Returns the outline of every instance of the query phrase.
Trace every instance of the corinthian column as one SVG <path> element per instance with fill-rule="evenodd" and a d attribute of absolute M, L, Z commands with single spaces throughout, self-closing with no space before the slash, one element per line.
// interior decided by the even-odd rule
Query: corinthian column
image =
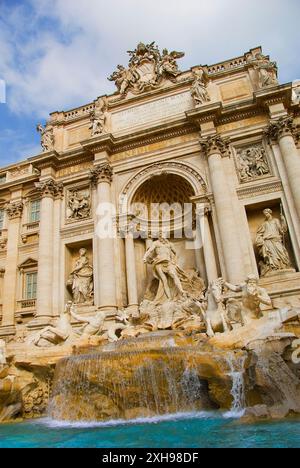
<path fill-rule="evenodd" d="M 203 248 L 203 253 L 208 284 L 218 278 L 218 272 L 216 263 L 215 254 L 211 233 L 209 223 L 208 217 L 212 209 L 207 205 L 197 205 L 197 212 L 198 222 L 200 230 Z"/>
<path fill-rule="evenodd" d="M 97 270 L 98 276 L 95 283 L 95 289 L 99 290 L 96 296 L 99 309 L 107 310 L 116 309 L 116 289 L 115 266 L 114 237 L 115 230 L 113 224 L 114 210 L 111 201 L 111 184 L 113 176 L 112 169 L 108 163 L 102 163 L 91 170 L 91 179 L 97 189 L 97 209 L 98 221 L 96 231 L 95 241 L 96 255 L 98 266 Z"/>
<path fill-rule="evenodd" d="M 130 222 L 126 227 L 125 234 L 126 232 L 125 243 L 126 271 L 127 283 L 128 306 L 133 312 L 137 310 L 138 306 L 137 278 L 136 271 L 135 251 L 134 242 L 134 225 Z"/>
<path fill-rule="evenodd" d="M 266 134 L 270 142 L 277 140 L 280 148 L 283 160 L 286 170 L 295 205 L 300 220 L 300 157 L 294 139 L 297 135 L 297 127 L 293 122 L 293 118 L 289 115 L 288 117 L 284 117 L 275 122 L 271 122 L 266 132 Z"/>
<path fill-rule="evenodd" d="M 6 213 L 9 220 L 8 227 L 8 231 L 7 252 L 5 274 L 4 278 L 3 297 L 2 320 L 2 327 L 7 327 L 8 334 L 13 333 L 15 321 L 16 293 L 17 275 L 18 253 L 18 248 L 20 232 L 20 222 L 23 210 L 23 203 L 19 201 L 9 203 L 6 207 Z"/>
<path fill-rule="evenodd" d="M 32 325 L 43 325 L 49 323 L 53 315 L 53 269 L 54 215 L 54 200 L 62 194 L 63 187 L 52 179 L 48 179 L 35 184 L 41 195 L 41 212 L 39 234 L 38 265 L 37 294 L 37 299 L 36 316 Z"/>
<path fill-rule="evenodd" d="M 200 141 L 203 151 L 207 154 L 212 190 L 214 198 L 218 224 L 221 240 L 225 266 L 227 275 L 231 282 L 236 283 L 240 282 L 244 279 L 243 256 L 241 250 L 238 233 L 235 227 L 235 216 L 231 200 L 231 196 L 222 159 L 230 156 L 229 143 L 229 139 L 224 139 L 218 135 L 214 135 Z"/>

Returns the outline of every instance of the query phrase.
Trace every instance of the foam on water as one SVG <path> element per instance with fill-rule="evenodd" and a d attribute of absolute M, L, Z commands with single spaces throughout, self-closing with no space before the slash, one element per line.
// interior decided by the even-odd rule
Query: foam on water
<path fill-rule="evenodd" d="M 211 419 L 216 418 L 216 416 L 222 417 L 223 413 L 207 411 L 201 411 L 199 412 L 186 412 L 170 414 L 161 415 L 150 417 L 144 417 L 125 420 L 126 419 L 121 419 L 102 421 L 64 421 L 47 418 L 40 419 L 35 422 L 38 424 L 42 424 L 51 428 L 82 428 L 105 427 L 126 425 L 149 424 L 155 424 L 167 421 L 172 421 L 190 419 Z"/>

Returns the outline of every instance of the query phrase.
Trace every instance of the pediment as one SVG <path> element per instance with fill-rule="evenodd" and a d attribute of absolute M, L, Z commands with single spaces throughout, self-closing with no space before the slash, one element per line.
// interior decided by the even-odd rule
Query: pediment
<path fill-rule="evenodd" d="M 28 258 L 20 264 L 18 266 L 19 269 L 21 269 L 35 267 L 37 266 L 38 262 L 37 260 L 32 258 L 33 257 L 30 257 Z"/>

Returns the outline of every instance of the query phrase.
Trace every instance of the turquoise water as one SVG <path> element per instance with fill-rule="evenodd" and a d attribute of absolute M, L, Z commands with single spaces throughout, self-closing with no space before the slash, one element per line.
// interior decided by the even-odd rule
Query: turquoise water
<path fill-rule="evenodd" d="M 167 416 L 159 418 L 137 420 L 129 422 L 115 421 L 107 423 L 84 423 L 64 424 L 47 419 L 11 424 L 0 425 L 0 448 L 42 447 L 61 448 L 87 447 L 92 448 L 126 448 L 130 447 L 139 448 L 213 448 L 230 447 L 237 448 L 256 447 L 289 448 L 300 448 L 300 420 L 294 420 L 272 423 L 261 423 L 249 425 L 239 423 L 238 419 L 220 414 L 203 413 Z"/>

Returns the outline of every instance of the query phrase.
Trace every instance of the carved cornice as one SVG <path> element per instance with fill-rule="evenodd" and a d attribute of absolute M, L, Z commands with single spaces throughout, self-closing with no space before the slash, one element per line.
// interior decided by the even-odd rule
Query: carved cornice
<path fill-rule="evenodd" d="M 299 125 L 294 125 L 294 120 L 292 116 L 288 116 L 286 117 L 282 117 L 275 121 L 271 122 L 267 128 L 264 132 L 264 134 L 267 138 L 270 143 L 275 142 L 279 140 L 285 136 L 293 136 L 296 142 L 298 141 L 300 136 L 300 129 Z"/>
<path fill-rule="evenodd" d="M 23 212 L 23 208 L 24 206 L 22 201 L 17 201 L 19 202 L 14 202 L 7 204 L 5 208 L 7 215 L 10 220 L 12 219 L 21 218 Z"/>
<path fill-rule="evenodd" d="M 229 143 L 230 145 L 230 140 L 229 138 L 225 138 L 218 134 L 209 137 L 200 139 L 200 143 L 202 150 L 205 154 L 208 157 L 213 154 L 219 153 L 222 157 L 226 157 L 230 156 L 230 150 Z"/>
<path fill-rule="evenodd" d="M 39 192 L 42 198 L 43 197 L 48 197 L 57 198 L 62 196 L 63 192 L 63 184 L 57 182 L 50 178 L 44 181 L 42 181 L 35 183 L 35 187 Z"/>
<path fill-rule="evenodd" d="M 90 178 L 93 184 L 96 185 L 102 182 L 106 182 L 111 183 L 113 178 L 113 171 L 111 166 L 107 163 L 104 163 L 97 166 L 90 170 Z"/>
<path fill-rule="evenodd" d="M 251 198 L 256 196 L 258 195 L 276 192 L 281 192 L 283 189 L 282 182 L 280 181 L 271 181 L 269 182 L 261 183 L 258 185 L 252 184 L 246 187 L 242 187 L 237 189 L 238 198 L 243 199 L 251 197 Z"/>

